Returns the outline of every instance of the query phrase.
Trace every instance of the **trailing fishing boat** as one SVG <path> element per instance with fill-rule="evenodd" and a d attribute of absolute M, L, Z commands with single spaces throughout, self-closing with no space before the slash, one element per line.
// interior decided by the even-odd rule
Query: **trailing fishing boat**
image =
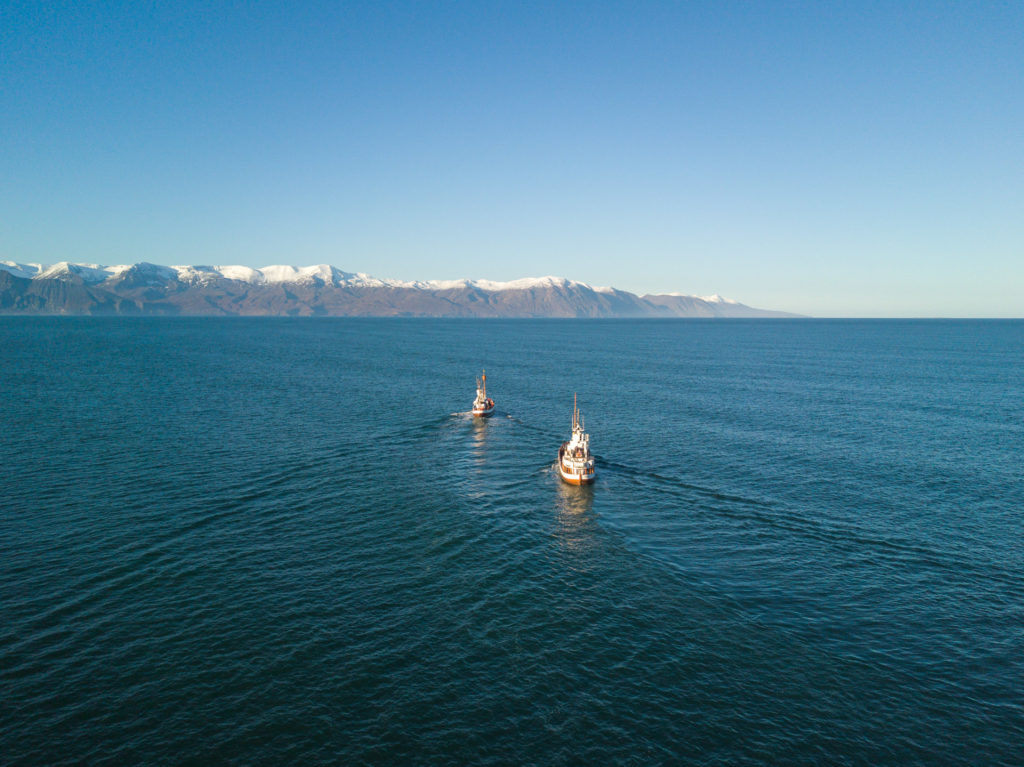
<path fill-rule="evenodd" d="M 572 435 L 570 440 L 562 443 L 558 455 L 559 472 L 563 480 L 571 484 L 579 485 L 588 484 L 595 480 L 595 461 L 589 449 L 589 435 L 585 433 L 583 417 L 576 403 L 576 395 L 574 395 L 574 403 L 572 423 Z"/>
<path fill-rule="evenodd" d="M 476 416 L 488 416 L 493 413 L 495 405 L 493 400 L 487 396 L 486 385 L 486 373 L 484 370 L 482 375 L 477 381 L 476 399 L 474 401 L 472 408 L 472 414 Z"/>

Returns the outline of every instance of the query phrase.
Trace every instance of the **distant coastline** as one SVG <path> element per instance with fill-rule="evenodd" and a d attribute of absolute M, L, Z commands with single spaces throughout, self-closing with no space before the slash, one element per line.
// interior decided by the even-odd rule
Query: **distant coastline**
<path fill-rule="evenodd" d="M 636 318 L 649 317 L 764 318 L 801 317 L 793 313 L 755 308 L 720 296 L 700 297 L 676 293 L 639 295 L 609 287 L 599 287 L 559 277 L 528 278 L 509 282 L 470 280 L 411 282 L 378 279 L 362 273 L 349 273 L 327 264 L 308 267 L 274 266 L 265 268 L 197 266 L 169 267 L 146 263 L 110 267 L 93 264 L 58 263 L 51 266 L 0 261 L 0 315 L 305 316 L 535 318 Z"/>

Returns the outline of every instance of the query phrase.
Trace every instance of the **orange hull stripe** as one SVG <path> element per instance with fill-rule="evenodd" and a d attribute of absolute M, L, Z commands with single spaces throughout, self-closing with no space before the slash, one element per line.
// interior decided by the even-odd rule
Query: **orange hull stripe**
<path fill-rule="evenodd" d="M 594 481 L 594 476 L 589 477 L 584 479 L 578 478 L 569 478 L 562 474 L 562 479 L 569 484 L 578 485 L 588 484 Z"/>

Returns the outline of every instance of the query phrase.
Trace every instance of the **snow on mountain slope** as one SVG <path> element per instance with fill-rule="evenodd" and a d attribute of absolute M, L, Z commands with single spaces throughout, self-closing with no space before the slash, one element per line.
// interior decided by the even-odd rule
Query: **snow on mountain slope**
<path fill-rule="evenodd" d="M 129 269 L 131 265 L 105 266 L 94 264 L 71 263 L 64 261 L 52 265 L 34 264 L 22 264 L 11 261 L 0 261 L 0 268 L 11 273 L 16 276 L 28 279 L 56 279 L 77 277 L 87 284 L 98 284 Z"/>
<path fill-rule="evenodd" d="M 676 293 L 638 296 L 633 293 L 553 276 L 497 281 L 482 279 L 412 281 L 381 279 L 362 273 L 350 273 L 326 264 L 308 266 L 272 265 L 258 269 L 240 265 L 186 265 L 170 267 L 144 262 L 131 265 L 108 266 L 63 262 L 49 265 L 0 260 L 0 313 L 242 315 L 537 317 L 791 317 L 783 312 L 757 309 L 717 295 L 701 297 Z"/>
<path fill-rule="evenodd" d="M 658 294 L 661 295 L 679 298 L 695 298 L 708 303 L 735 304 L 740 303 L 734 300 L 725 298 L 717 294 L 715 294 L 708 296 L 699 296 L 678 292 L 669 292 L 671 293 Z"/>
<path fill-rule="evenodd" d="M 409 281 L 377 278 L 364 273 L 349 273 L 327 264 L 309 266 L 271 265 L 257 269 L 240 265 L 178 265 L 159 269 L 172 271 L 181 283 L 200 284 L 219 279 L 233 280 L 250 284 L 309 284 L 317 281 L 341 287 L 386 287 L 436 291 L 469 288 L 490 292 L 544 288 L 581 288 L 607 294 L 615 293 L 615 288 L 592 286 L 586 283 L 553 276 L 520 279 L 502 282 L 483 279 Z M 16 276 L 28 279 L 78 276 L 88 284 L 98 284 L 142 264 L 109 266 L 63 262 L 51 265 L 18 263 L 11 261 L 0 261 L 0 267 Z"/>
<path fill-rule="evenodd" d="M 474 288 L 488 292 L 498 292 L 508 290 L 527 290 L 539 288 L 583 288 L 606 293 L 613 292 L 613 288 L 593 287 L 588 284 L 555 276 L 547 276 L 535 278 L 524 278 L 503 282 L 482 279 L 440 280 L 409 282 L 390 281 L 391 286 L 413 288 L 429 290 L 444 290 L 464 288 Z"/>
<path fill-rule="evenodd" d="M 0 269 L 8 272 L 17 277 L 25 279 L 30 279 L 44 269 L 44 265 L 36 263 L 24 264 L 6 260 L 0 262 Z"/>
<path fill-rule="evenodd" d="M 240 265 L 181 265 L 168 267 L 145 263 L 110 266 L 64 262 L 51 265 L 0 261 L 0 269 L 24 279 L 79 279 L 87 285 L 100 285 L 110 280 L 118 282 L 133 280 L 135 284 L 157 285 L 161 282 L 179 282 L 187 285 L 202 286 L 222 280 L 229 280 L 254 285 L 328 285 L 343 288 L 392 288 L 432 292 L 473 289 L 489 293 L 543 289 L 591 291 L 609 296 L 626 295 L 611 287 L 592 286 L 586 283 L 555 276 L 549 276 L 503 281 L 476 279 L 409 281 L 377 278 L 364 273 L 350 273 L 327 264 L 298 267 L 287 265 L 273 265 L 257 268 Z M 702 297 L 679 293 L 667 293 L 661 295 L 709 304 L 743 306 L 736 301 L 716 295 Z"/>

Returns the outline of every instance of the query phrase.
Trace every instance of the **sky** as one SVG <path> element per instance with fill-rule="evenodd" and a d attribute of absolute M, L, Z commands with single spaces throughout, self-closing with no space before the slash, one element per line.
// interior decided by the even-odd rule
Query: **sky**
<path fill-rule="evenodd" d="M 1024 317 L 1024 2 L 483 2 L 5 2 L 0 6 L 0 259 L 27 262 L 290 265 L 328 264 L 389 279 L 508 279 L 552 275 L 643 293 L 721 294 L 750 305 L 827 317 Z"/>

